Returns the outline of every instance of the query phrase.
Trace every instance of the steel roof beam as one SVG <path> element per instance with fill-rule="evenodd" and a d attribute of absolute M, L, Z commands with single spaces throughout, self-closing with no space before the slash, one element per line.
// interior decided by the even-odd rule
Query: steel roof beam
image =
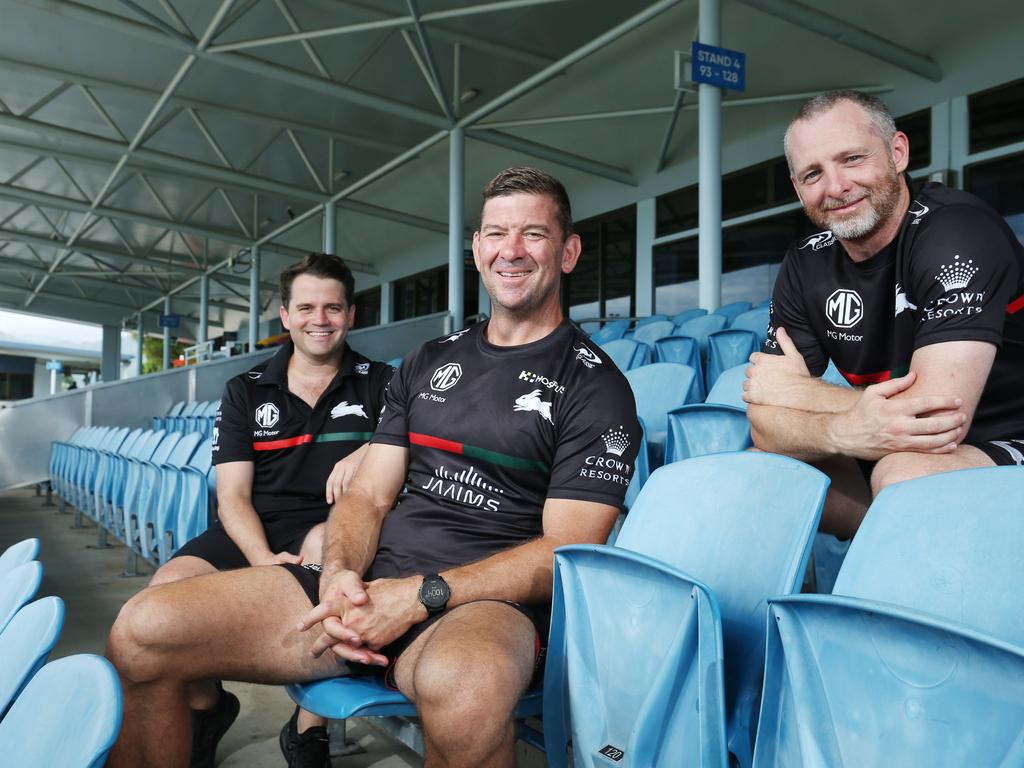
<path fill-rule="evenodd" d="M 403 151 L 405 147 L 397 143 L 336 130 L 328 127 L 310 124 L 277 116 L 261 113 L 176 95 L 170 99 L 169 104 L 181 108 L 190 108 L 214 113 L 276 128 L 297 130 L 328 138 L 335 138 L 355 145 L 390 153 Z M 142 97 L 158 97 L 160 92 L 131 84 L 62 70 L 47 66 L 0 57 L 0 68 L 40 75 L 60 81 Z"/>
<path fill-rule="evenodd" d="M 193 181 L 200 180 L 248 192 L 269 193 L 292 200 L 297 199 L 322 205 L 328 198 L 326 194 L 247 173 L 147 149 L 139 149 L 134 153 L 138 161 L 125 163 L 126 168 Z M 124 145 L 114 140 L 38 121 L 0 114 L 0 127 L 8 126 L 37 135 L 39 139 L 29 138 L 19 141 L 0 140 L 0 144 L 61 156 L 65 151 L 48 142 L 60 142 L 63 147 L 72 142 L 80 149 L 90 150 L 99 154 L 94 156 L 78 151 L 78 158 L 101 162 L 111 162 L 110 155 L 123 149 Z M 448 232 L 444 223 L 354 200 L 338 201 L 338 206 L 363 214 L 433 231 Z"/>
<path fill-rule="evenodd" d="M 626 170 L 542 144 L 493 130 L 469 130 L 466 135 L 476 140 L 526 154 L 600 177 L 612 180 L 622 184 L 637 186 L 631 173 Z"/>
<path fill-rule="evenodd" d="M 239 53 L 211 53 L 207 50 L 197 48 L 192 42 L 168 35 L 155 28 L 69 0 L 48 0 L 43 9 L 66 18 L 99 26 L 164 47 L 169 47 L 184 53 L 263 77 L 315 92 L 436 128 L 444 128 L 447 123 L 442 116 L 417 107 L 393 100 L 340 83 Z M 21 3 L 35 5 L 27 0 L 17 0 Z"/>
<path fill-rule="evenodd" d="M 853 49 L 934 82 L 942 81 L 942 69 L 931 59 L 810 6 L 790 0 L 738 0 L 743 4 L 799 27 L 823 36 L 835 42 Z"/>

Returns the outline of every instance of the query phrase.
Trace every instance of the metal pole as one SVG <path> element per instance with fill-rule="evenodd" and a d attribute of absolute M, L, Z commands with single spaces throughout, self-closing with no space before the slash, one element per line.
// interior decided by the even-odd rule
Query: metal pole
<path fill-rule="evenodd" d="M 258 338 L 258 330 L 260 307 L 259 281 L 260 269 L 260 250 L 258 245 L 254 245 L 251 250 L 250 291 L 249 327 L 248 352 L 255 351 Z"/>
<path fill-rule="evenodd" d="M 200 279 L 200 295 L 199 318 L 198 336 L 197 343 L 204 344 L 208 339 L 208 324 L 209 302 L 209 275 L 204 273 Z"/>
<path fill-rule="evenodd" d="M 699 109 L 698 113 L 699 129 L 699 231 L 698 240 L 699 262 L 699 305 L 711 312 L 721 305 L 721 93 L 717 87 L 702 83 L 698 91 Z M 721 31 L 720 0 L 699 0 L 699 37 L 701 44 L 720 45 Z"/>
<path fill-rule="evenodd" d="M 164 326 L 163 332 L 162 370 L 168 370 L 171 366 L 170 356 L 171 348 L 171 330 L 169 326 Z M 172 315 L 171 298 L 169 295 L 164 298 L 164 315 Z"/>
<path fill-rule="evenodd" d="M 143 313 L 139 312 L 137 316 L 137 338 L 136 349 L 137 371 L 137 376 L 141 377 L 143 373 L 144 345 L 144 336 Z"/>
<path fill-rule="evenodd" d="M 463 221 L 465 135 L 463 127 L 454 127 L 450 133 L 449 176 L 449 220 L 448 303 L 454 331 L 465 326 L 464 307 L 464 246 Z"/>
<path fill-rule="evenodd" d="M 332 199 L 324 203 L 323 210 L 323 253 L 333 255 L 337 254 L 336 213 L 336 204 Z M 346 297 L 351 300 L 352 297 Z"/>

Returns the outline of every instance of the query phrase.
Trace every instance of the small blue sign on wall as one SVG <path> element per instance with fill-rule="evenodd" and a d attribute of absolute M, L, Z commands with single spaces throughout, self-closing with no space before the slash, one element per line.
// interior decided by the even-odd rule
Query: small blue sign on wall
<path fill-rule="evenodd" d="M 50 360 L 46 362 L 46 369 L 51 371 L 62 372 L 63 369 L 62 362 L 58 360 Z"/>
<path fill-rule="evenodd" d="M 180 326 L 180 316 L 173 314 L 168 315 L 159 315 L 159 326 L 163 328 L 176 328 Z"/>
<path fill-rule="evenodd" d="M 699 43 L 695 41 L 692 45 L 691 53 L 692 59 L 692 81 L 732 90 L 741 91 L 745 90 L 745 53 Z"/>

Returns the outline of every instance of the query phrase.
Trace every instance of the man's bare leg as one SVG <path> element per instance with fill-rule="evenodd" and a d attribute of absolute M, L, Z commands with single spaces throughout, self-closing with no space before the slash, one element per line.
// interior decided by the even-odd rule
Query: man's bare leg
<path fill-rule="evenodd" d="M 536 631 L 531 621 L 518 610 L 502 602 L 482 601 L 459 606 L 432 626 L 402 653 L 395 667 L 395 679 L 400 689 L 416 704 L 423 728 L 426 751 L 424 768 L 473 768 L 484 765 L 494 768 L 512 768 L 515 764 L 515 736 L 514 709 L 528 686 L 534 670 Z"/>
<path fill-rule="evenodd" d="M 326 525 L 325 523 L 320 523 L 310 529 L 303 541 L 300 551 L 304 563 L 321 563 Z M 296 723 L 296 732 L 301 734 L 313 727 L 327 727 L 327 719 L 314 714 L 299 707 Z"/>
<path fill-rule="evenodd" d="M 124 717 L 120 736 L 110 755 L 109 766 L 143 766 L 158 768 L 188 765 L 191 723 L 186 685 L 197 680 L 226 679 L 275 684 L 317 679 L 336 675 L 345 668 L 330 654 L 313 660 L 309 650 L 318 632 L 298 632 L 296 622 L 310 609 L 310 601 L 294 577 L 281 567 L 262 567 L 205 575 L 149 588 L 135 595 L 123 608 L 108 638 L 107 655 L 120 674 L 124 698 Z"/>
<path fill-rule="evenodd" d="M 962 469 L 994 466 L 992 459 L 981 450 L 971 445 L 961 444 L 950 454 L 901 453 L 891 454 L 882 458 L 876 465 L 871 476 L 871 489 L 873 495 L 877 495 L 882 489 L 894 483 L 938 473 Z"/>
<path fill-rule="evenodd" d="M 868 510 L 872 497 L 868 483 L 856 459 L 844 456 L 834 456 L 824 460 L 813 462 L 814 466 L 829 476 L 830 482 L 819 526 L 819 531 L 837 536 L 842 539 L 852 538 Z"/>

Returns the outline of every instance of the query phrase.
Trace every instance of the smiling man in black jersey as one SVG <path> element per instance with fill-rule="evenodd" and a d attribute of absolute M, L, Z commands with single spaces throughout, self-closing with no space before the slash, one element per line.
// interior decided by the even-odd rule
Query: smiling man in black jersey
<path fill-rule="evenodd" d="M 833 90 L 806 102 L 786 131 L 785 144 L 793 184 L 809 219 L 823 230 L 789 247 L 773 292 L 770 329 L 764 352 L 752 355 L 744 392 L 756 447 L 817 463 L 833 477 L 821 529 L 848 537 L 855 532 L 873 495 L 890 483 L 954 469 L 1024 462 L 1024 249 L 1000 216 L 975 196 L 937 184 L 913 182 L 907 174 L 909 143 L 879 99 L 858 92 Z M 818 379 L 831 359 L 852 389 L 830 385 Z"/>
<path fill-rule="evenodd" d="M 209 677 L 275 683 L 306 681 L 348 673 L 379 675 L 414 701 L 423 726 L 427 766 L 514 766 L 514 708 L 538 668 L 550 609 L 553 549 L 564 544 L 604 542 L 619 512 L 642 438 L 631 389 L 612 361 L 563 315 L 560 302 L 561 275 L 570 273 L 581 253 L 566 193 L 559 181 L 532 168 L 511 168 L 485 186 L 480 228 L 473 240 L 474 257 L 493 306 L 488 322 L 431 341 L 407 357 L 390 383 L 377 431 L 356 475 L 329 517 L 322 570 L 290 564 L 203 576 L 147 590 L 128 602 L 111 634 L 107 652 L 121 674 L 126 716 L 110 765 L 182 766 L 187 756 L 189 724 L 184 684 Z"/>

